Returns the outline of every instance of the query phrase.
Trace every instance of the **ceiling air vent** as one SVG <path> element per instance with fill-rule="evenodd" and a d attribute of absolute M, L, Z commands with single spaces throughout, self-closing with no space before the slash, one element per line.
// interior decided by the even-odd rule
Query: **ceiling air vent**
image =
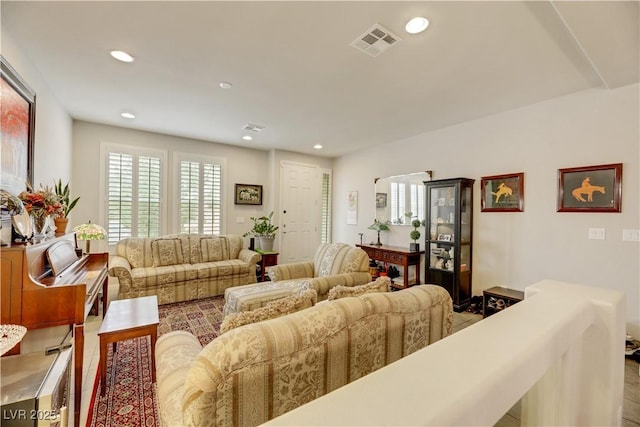
<path fill-rule="evenodd" d="M 249 123 L 242 127 L 243 130 L 248 131 L 256 132 L 256 133 L 261 131 L 266 127 L 258 125 Z"/>
<path fill-rule="evenodd" d="M 401 39 L 379 24 L 376 24 L 360 36 L 349 45 L 373 57 L 377 56 L 388 49 Z"/>

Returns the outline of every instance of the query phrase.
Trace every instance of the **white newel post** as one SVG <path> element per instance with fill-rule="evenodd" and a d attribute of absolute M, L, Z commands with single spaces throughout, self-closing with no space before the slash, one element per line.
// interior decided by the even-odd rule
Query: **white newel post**
<path fill-rule="evenodd" d="M 624 380 L 625 303 L 624 295 L 620 292 L 548 280 L 528 287 L 525 292 L 525 299 L 537 294 L 550 293 L 560 299 L 573 300 L 581 298 L 591 305 L 592 318 L 583 334 L 576 334 L 574 329 L 572 336 L 557 337 L 560 340 L 568 340 L 570 344 L 569 349 L 522 399 L 522 425 L 569 425 L 592 426 L 598 425 L 621 426 Z"/>

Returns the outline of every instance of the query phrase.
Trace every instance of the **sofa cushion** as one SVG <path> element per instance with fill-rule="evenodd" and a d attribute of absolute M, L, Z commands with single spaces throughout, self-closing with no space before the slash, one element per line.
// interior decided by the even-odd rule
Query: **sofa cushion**
<path fill-rule="evenodd" d="M 198 279 L 198 267 L 190 264 L 178 264 L 159 267 L 136 268 L 131 271 L 133 283 L 136 289 L 154 288 L 159 286 L 190 281 Z"/>
<path fill-rule="evenodd" d="M 321 244 L 314 255 L 314 277 L 325 277 L 338 274 L 364 271 L 368 271 L 369 257 L 361 248 L 354 247 L 345 243 L 332 243 L 330 244 Z"/>
<path fill-rule="evenodd" d="M 151 267 L 153 264 L 153 260 L 151 248 L 151 239 L 147 238 L 137 238 L 131 237 L 119 241 L 116 246 L 116 255 L 125 258 L 132 268 Z"/>
<path fill-rule="evenodd" d="M 309 280 L 304 279 L 302 280 L 291 280 L 283 282 L 263 282 L 240 286 L 236 286 L 227 288 L 224 293 L 225 304 L 223 310 L 223 315 L 244 311 L 249 311 L 264 307 L 270 302 L 278 299 L 296 294 L 308 289 L 312 289 Z"/>
<path fill-rule="evenodd" d="M 227 259 L 226 248 L 226 243 L 223 237 L 215 236 L 205 237 L 200 238 L 201 262 L 212 262 L 221 261 Z"/>
<path fill-rule="evenodd" d="M 162 238 L 153 240 L 151 243 L 153 262 L 153 267 L 157 267 L 183 264 L 184 260 L 181 241 L 179 238 Z"/>
<path fill-rule="evenodd" d="M 299 293 L 272 301 L 263 307 L 254 310 L 229 314 L 224 319 L 220 327 L 220 332 L 223 333 L 238 327 L 245 325 L 275 318 L 311 307 L 317 302 L 317 294 L 315 290 L 311 289 L 306 289 Z"/>
<path fill-rule="evenodd" d="M 381 292 L 385 292 L 389 291 L 391 282 L 389 277 L 380 277 L 372 282 L 365 284 L 351 287 L 347 286 L 337 286 L 330 289 L 328 295 L 327 299 L 332 300 L 347 297 L 354 297 L 369 293 Z"/>

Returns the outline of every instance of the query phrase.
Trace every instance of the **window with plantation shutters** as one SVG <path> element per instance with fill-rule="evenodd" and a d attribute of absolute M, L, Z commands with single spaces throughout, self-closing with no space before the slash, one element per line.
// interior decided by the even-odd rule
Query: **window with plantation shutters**
<path fill-rule="evenodd" d="M 390 185 L 390 216 L 391 222 L 395 224 L 399 224 L 403 223 L 405 216 L 406 191 L 406 187 L 405 183 L 392 182 Z"/>
<path fill-rule="evenodd" d="M 164 154 L 151 151 L 147 152 L 132 147 L 118 146 L 107 146 L 106 151 L 106 224 L 109 244 L 116 244 L 119 240 L 129 237 L 155 237 L 161 235 L 164 208 L 162 201 L 166 199 L 163 195 L 163 188 Z"/>
<path fill-rule="evenodd" d="M 416 218 L 421 220 L 425 218 L 425 204 L 424 200 L 425 194 L 425 188 L 424 184 L 411 184 L 410 189 L 411 194 L 409 199 L 411 202 L 411 207 L 412 219 L 416 219 Z M 410 220 L 406 223 L 410 224 Z"/>
<path fill-rule="evenodd" d="M 320 235 L 321 243 L 330 243 L 331 239 L 331 174 L 328 172 L 323 172 L 322 174 L 321 187 L 321 231 Z"/>
<path fill-rule="evenodd" d="M 179 232 L 186 233 L 222 234 L 222 160 L 213 158 L 200 158 L 192 159 L 186 154 L 177 155 L 178 161 L 179 189 L 178 193 L 179 201 Z"/>

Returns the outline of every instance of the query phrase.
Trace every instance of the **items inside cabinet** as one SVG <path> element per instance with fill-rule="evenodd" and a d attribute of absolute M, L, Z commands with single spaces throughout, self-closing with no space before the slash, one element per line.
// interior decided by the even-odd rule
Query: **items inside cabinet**
<path fill-rule="evenodd" d="M 473 179 L 463 178 L 425 181 L 426 191 L 426 213 L 428 230 L 425 237 L 425 245 L 427 252 L 425 275 L 426 283 L 433 283 L 444 287 L 451 294 L 455 311 L 463 311 L 469 306 L 472 291 L 471 287 L 472 233 Z"/>

